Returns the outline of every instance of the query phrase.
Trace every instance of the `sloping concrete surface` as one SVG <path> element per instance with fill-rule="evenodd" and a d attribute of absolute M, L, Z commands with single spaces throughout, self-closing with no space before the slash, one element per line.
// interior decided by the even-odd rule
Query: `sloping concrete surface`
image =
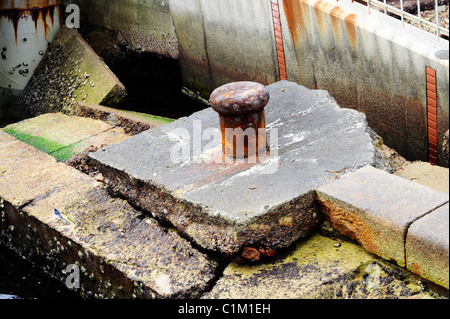
<path fill-rule="evenodd" d="M 394 175 L 405 178 L 409 180 L 429 187 L 448 194 L 449 192 L 449 169 L 444 167 L 436 166 L 429 163 L 423 162 L 415 162 L 404 165 L 394 173 Z"/>
<path fill-rule="evenodd" d="M 75 102 L 80 101 L 96 104 L 115 106 L 124 101 L 127 95 L 126 89 L 105 63 L 97 55 L 76 30 L 62 27 L 44 56 L 21 95 L 23 99 L 33 113 L 37 115 L 49 112 L 58 112 L 71 113 Z"/>

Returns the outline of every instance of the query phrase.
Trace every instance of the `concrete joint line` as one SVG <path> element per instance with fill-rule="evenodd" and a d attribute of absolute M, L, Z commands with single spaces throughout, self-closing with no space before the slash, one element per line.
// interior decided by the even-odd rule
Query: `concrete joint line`
<path fill-rule="evenodd" d="M 407 253 L 407 249 L 406 245 L 410 229 L 411 228 L 413 224 L 427 216 L 434 212 L 440 208 L 445 206 L 445 205 L 449 204 L 449 201 L 448 201 L 444 203 L 440 205 L 439 205 L 432 209 L 430 211 L 408 223 L 406 227 L 404 239 L 404 250 L 405 258 L 404 256 L 405 264 L 405 269 L 407 269 L 408 262 Z"/>

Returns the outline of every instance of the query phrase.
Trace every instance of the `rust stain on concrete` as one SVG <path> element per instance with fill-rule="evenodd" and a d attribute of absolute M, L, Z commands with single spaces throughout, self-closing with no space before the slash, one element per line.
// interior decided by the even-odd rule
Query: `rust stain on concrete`
<path fill-rule="evenodd" d="M 25 19 L 30 16 L 34 22 L 37 35 L 38 25 L 42 24 L 44 29 L 46 40 L 50 36 L 54 27 L 55 11 L 59 10 L 60 24 L 62 24 L 61 17 L 61 0 L 30 0 L 28 1 L 20 1 L 17 5 L 14 1 L 9 6 L 3 3 L 0 3 L 0 19 L 8 19 L 13 24 L 15 32 L 15 40 L 17 45 L 18 37 L 18 27 L 20 19 Z M 50 19 L 50 24 L 46 21 Z"/>
<path fill-rule="evenodd" d="M 348 38 L 351 45 L 354 50 L 358 49 L 357 48 L 357 37 L 356 26 L 355 26 L 357 19 L 357 15 L 355 14 L 349 14 L 344 19 L 347 31 Z"/>
<path fill-rule="evenodd" d="M 306 30 L 308 22 L 308 16 L 307 5 L 300 1 L 293 1 L 287 0 L 282 2 L 283 4 L 287 19 L 290 32 L 292 36 L 294 43 L 297 43 L 299 38 L 306 38 Z"/>
<path fill-rule="evenodd" d="M 340 40 L 341 30 L 340 25 L 341 27 L 341 15 L 344 11 L 339 6 L 335 6 L 330 12 L 330 17 L 333 34 L 335 38 L 336 42 Z"/>

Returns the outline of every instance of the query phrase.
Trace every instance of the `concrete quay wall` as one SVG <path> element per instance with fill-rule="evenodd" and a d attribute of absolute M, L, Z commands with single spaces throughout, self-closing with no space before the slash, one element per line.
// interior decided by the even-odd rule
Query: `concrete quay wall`
<path fill-rule="evenodd" d="M 448 41 L 375 11 L 348 0 L 250 0 L 246 1 L 230 0 L 209 1 L 205 0 L 142 0 L 138 1 L 124 0 L 93 1 L 75 0 L 65 2 L 79 4 L 82 13 L 91 24 L 115 31 L 133 47 L 139 50 L 152 52 L 179 60 L 185 87 L 193 93 L 206 98 L 216 87 L 229 82 L 243 80 L 253 80 L 267 85 L 282 80 L 293 81 L 312 89 L 328 90 L 341 106 L 358 110 L 367 114 L 371 126 L 384 138 L 385 142 L 411 160 L 432 160 L 444 166 L 448 166 L 441 149 L 444 134 L 448 129 L 448 113 L 449 61 L 436 57 L 436 52 L 448 49 Z M 430 81 L 430 75 L 428 71 L 435 72 Z"/>

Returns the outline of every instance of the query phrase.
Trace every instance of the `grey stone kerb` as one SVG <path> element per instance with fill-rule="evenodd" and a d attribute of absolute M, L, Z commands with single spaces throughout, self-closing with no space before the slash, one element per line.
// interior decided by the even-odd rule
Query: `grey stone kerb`
<path fill-rule="evenodd" d="M 230 255 L 238 254 L 244 247 L 253 247 L 261 251 L 274 250 L 287 247 L 295 241 L 312 233 L 322 217 L 315 203 L 315 190 L 344 173 L 369 165 L 376 165 L 379 157 L 373 143 L 365 115 L 353 110 L 340 108 L 332 97 L 325 91 L 311 90 L 291 82 L 283 81 L 268 86 L 271 97 L 266 109 L 266 118 L 271 154 L 256 164 L 230 163 L 207 163 L 207 159 L 211 160 L 221 158 L 221 138 L 212 138 L 206 128 L 219 129 L 219 115 L 210 108 L 167 125 L 150 130 L 90 155 L 92 159 L 108 180 L 115 191 L 135 205 L 151 213 L 162 221 L 169 222 L 204 248 Z M 191 156 L 182 162 L 174 163 L 174 150 L 183 149 Z M 195 141 L 196 130 L 203 132 L 205 141 Z M 195 143 L 201 143 L 202 154 L 195 153 Z"/>

